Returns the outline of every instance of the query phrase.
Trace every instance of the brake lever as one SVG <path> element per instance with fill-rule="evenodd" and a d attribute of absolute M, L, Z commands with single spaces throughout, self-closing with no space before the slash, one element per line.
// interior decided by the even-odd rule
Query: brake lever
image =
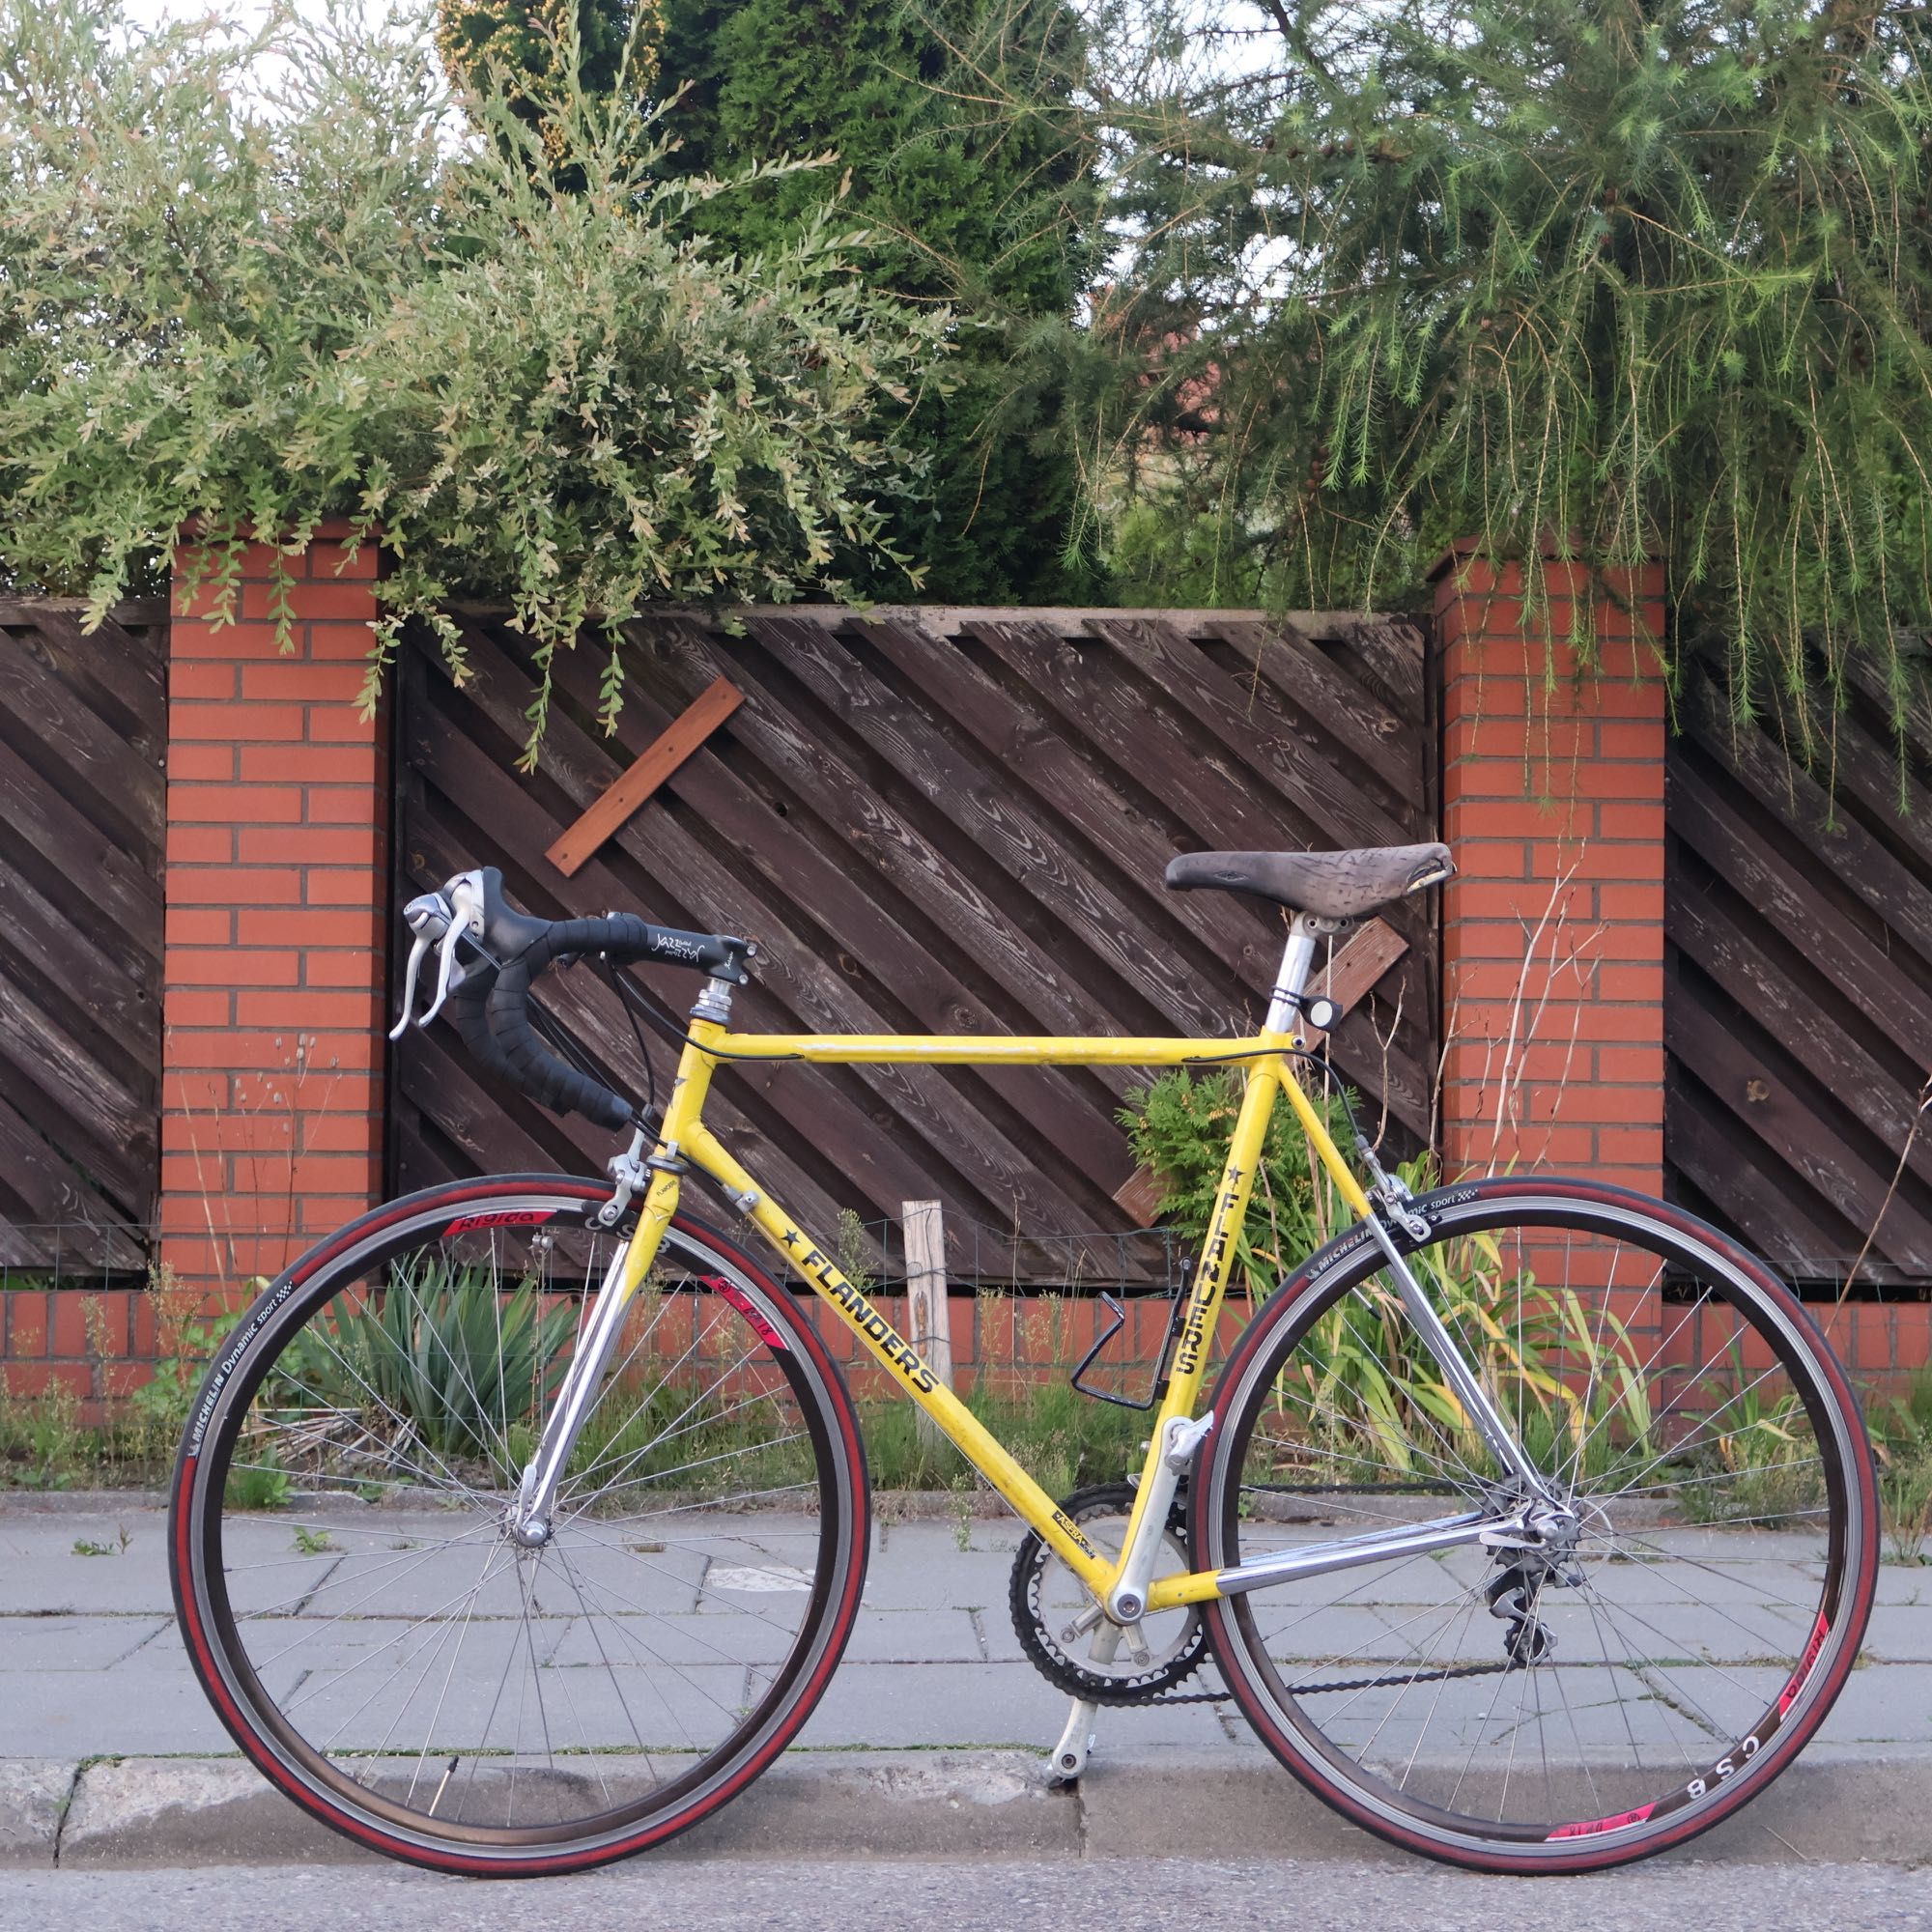
<path fill-rule="evenodd" d="M 398 1041 L 414 1017 L 417 1026 L 426 1028 L 467 975 L 455 952 L 460 940 L 482 933 L 483 895 L 480 873 L 473 871 L 455 875 L 442 890 L 418 895 L 404 908 L 404 920 L 415 935 L 407 966 L 401 1014 L 387 1038 Z M 435 997 L 419 1017 L 413 1012 L 421 964 L 433 946 L 440 950 Z"/>
<path fill-rule="evenodd" d="M 453 910 L 441 892 L 433 892 L 410 900 L 402 917 L 414 935 L 407 966 L 399 1020 L 386 1037 L 392 1041 L 398 1040 L 407 1030 L 412 1017 L 421 964 L 430 948 L 444 937 L 454 918 Z"/>
<path fill-rule="evenodd" d="M 456 955 L 458 944 L 466 938 L 480 939 L 484 924 L 484 890 L 480 871 L 473 870 L 460 874 L 448 881 L 444 890 L 444 902 L 450 909 L 450 917 L 440 944 L 438 982 L 435 997 L 416 1024 L 425 1029 L 440 1011 L 450 992 L 462 984 L 466 974 Z"/>

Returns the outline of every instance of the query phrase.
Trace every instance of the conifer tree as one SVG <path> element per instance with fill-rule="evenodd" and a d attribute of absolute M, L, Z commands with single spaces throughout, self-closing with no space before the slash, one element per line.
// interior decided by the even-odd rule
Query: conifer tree
<path fill-rule="evenodd" d="M 1077 86 L 1093 143 L 1105 156 L 1110 232 L 1122 241 L 1094 327 L 1053 346 L 1063 366 L 1085 368 L 1086 437 L 1138 506 L 1127 529 L 1142 582 L 1157 594 L 1165 577 L 1316 609 L 1403 600 L 1446 541 L 1470 537 L 1535 569 L 1550 543 L 1603 566 L 1662 557 L 1675 601 L 1674 639 L 1722 658 L 1740 710 L 1776 684 L 1822 726 L 1832 690 L 1861 661 L 1889 682 L 1898 719 L 1932 625 L 1932 36 L 1924 10 L 1867 0 L 1253 0 L 1204 11 L 1190 0 L 1091 0 Z"/>
<path fill-rule="evenodd" d="M 860 255 L 874 285 L 918 301 L 952 305 L 957 317 L 946 386 L 925 391 L 899 439 L 927 457 L 923 489 L 898 499 L 891 523 L 896 544 L 923 564 L 923 597 L 958 604 L 1091 600 L 1095 584 L 1067 554 L 1078 479 L 1059 431 L 1060 383 L 1019 380 L 1010 364 L 1011 346 L 1038 323 L 1065 324 L 1086 282 L 1082 156 L 1067 94 L 1076 21 L 1063 0 L 944 0 L 924 10 L 901 0 L 669 0 L 659 87 L 672 104 L 664 130 L 680 142 L 671 165 L 720 177 L 776 156 L 828 156 L 823 168 L 773 176 L 713 198 L 697 219 L 732 248 L 762 248 L 794 232 L 838 192 L 841 215 L 868 234 Z M 990 45 L 1002 92 L 1028 104 L 1016 120 L 987 114 L 980 84 Z M 907 580 L 873 567 L 865 587 L 880 599 L 905 599 Z"/>

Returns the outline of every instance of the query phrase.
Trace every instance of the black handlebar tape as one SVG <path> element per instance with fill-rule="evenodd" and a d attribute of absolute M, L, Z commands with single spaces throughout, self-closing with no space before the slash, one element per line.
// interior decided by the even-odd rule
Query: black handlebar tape
<path fill-rule="evenodd" d="M 635 1103 L 552 1055 L 540 1041 L 528 1018 L 527 1002 L 533 980 L 556 958 L 602 954 L 617 963 L 675 963 L 737 983 L 746 980 L 747 942 L 729 936 L 699 934 L 658 926 L 630 914 L 550 922 L 515 910 L 504 897 L 500 869 L 481 869 L 484 902 L 480 947 L 495 964 L 478 963 L 449 998 L 446 1008 L 468 1046 L 481 1062 L 521 1092 L 555 1112 L 577 1112 L 607 1130 L 619 1131 L 637 1121 Z"/>
<path fill-rule="evenodd" d="M 551 925 L 517 956 L 498 967 L 485 1003 L 488 1024 L 516 1087 L 544 1106 L 557 1113 L 578 1113 L 607 1130 L 618 1131 L 632 1124 L 636 1115 L 632 1102 L 554 1057 L 540 1043 L 526 1013 L 530 982 L 559 953 L 594 951 L 595 935 L 582 930 L 603 923 L 597 921 L 570 921 Z"/>
<path fill-rule="evenodd" d="M 513 1087 L 518 1084 L 515 1070 L 499 1050 L 491 1031 L 485 1009 L 486 1000 L 495 980 L 495 968 L 483 962 L 467 963 L 464 980 L 447 995 L 442 1010 L 456 1028 L 469 1053 L 476 1062 Z"/>

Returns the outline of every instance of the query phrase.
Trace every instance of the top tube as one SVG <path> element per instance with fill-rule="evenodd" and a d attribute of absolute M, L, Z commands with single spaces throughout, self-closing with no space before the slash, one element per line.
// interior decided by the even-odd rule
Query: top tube
<path fill-rule="evenodd" d="M 1260 1035 L 1241 1037 L 921 1035 L 911 1034 L 766 1035 L 693 1029 L 699 1049 L 724 1065 L 735 1060 L 798 1061 L 815 1064 L 866 1064 L 1110 1065 L 1171 1065 L 1194 1063 L 1236 1065 L 1266 1060 L 1294 1044 L 1289 1035 Z"/>

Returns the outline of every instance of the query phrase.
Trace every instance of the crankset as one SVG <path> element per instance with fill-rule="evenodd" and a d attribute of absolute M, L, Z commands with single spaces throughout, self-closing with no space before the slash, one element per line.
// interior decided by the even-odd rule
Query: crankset
<path fill-rule="evenodd" d="M 1208 1634 L 1196 1605 L 1158 1612 L 1124 1630 L 1112 1662 L 1102 1662 L 1088 1655 L 1101 1614 L 1084 1587 L 1033 1531 L 1027 1532 L 1016 1551 L 1009 1586 L 1009 1605 L 1015 1634 L 1024 1653 L 1045 1678 L 1072 1697 L 1105 1705 L 1143 1705 L 1156 1701 L 1194 1673 L 1206 1654 Z M 1136 1494 L 1131 1484 L 1094 1486 L 1067 1496 L 1059 1507 L 1109 1554 L 1118 1554 Z M 1184 1483 L 1175 1496 L 1161 1539 L 1180 1569 L 1188 1570 Z"/>

